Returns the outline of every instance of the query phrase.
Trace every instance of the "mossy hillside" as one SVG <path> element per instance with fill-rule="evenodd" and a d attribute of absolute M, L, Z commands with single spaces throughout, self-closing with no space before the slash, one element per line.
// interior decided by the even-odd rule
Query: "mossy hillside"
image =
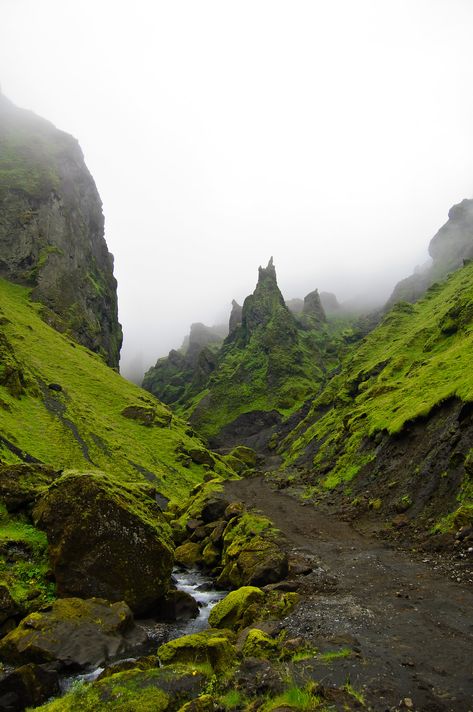
<path fill-rule="evenodd" d="M 329 374 L 339 363 L 339 355 L 344 349 L 343 333 L 348 325 L 343 319 L 324 322 L 309 317 L 301 324 L 286 306 L 278 287 L 274 267 L 271 261 L 267 268 L 260 268 L 258 283 L 254 293 L 246 299 L 243 308 L 241 325 L 226 339 L 218 357 L 216 366 L 204 389 L 188 403 L 180 402 L 179 412 L 184 413 L 205 437 L 213 437 L 240 415 L 251 412 L 276 410 L 283 415 L 290 415 L 310 396 L 317 393 Z"/>
<path fill-rule="evenodd" d="M 396 437 L 410 424 L 430 415 L 436 407 L 454 397 L 465 403 L 473 401 L 473 372 L 471 368 L 471 356 L 473 344 L 473 265 L 469 264 L 454 274 L 443 284 L 430 287 L 423 299 L 415 304 L 400 303 L 393 307 L 376 329 L 361 342 L 345 360 L 340 373 L 334 376 L 313 403 L 311 410 L 285 440 L 280 449 L 288 464 L 297 462 L 306 451 L 314 453 L 312 463 L 316 472 L 320 473 L 317 482 L 327 489 L 349 482 L 375 458 L 375 440 L 383 435 Z M 471 501 L 467 489 L 469 478 L 466 472 L 463 489 L 458 495 Z"/>
<path fill-rule="evenodd" d="M 203 450 L 202 443 L 182 421 L 170 415 L 169 410 L 149 394 L 124 379 L 105 365 L 101 358 L 48 326 L 40 317 L 40 307 L 29 300 L 28 290 L 0 279 L 0 349 L 2 358 L 0 372 L 0 457 L 3 462 L 40 461 L 56 467 L 82 470 L 101 469 L 124 484 L 149 482 L 166 498 L 180 498 L 202 479 L 205 467 L 189 458 L 182 460 L 179 455 L 182 451 Z M 148 427 L 142 420 L 123 416 L 122 412 L 129 407 L 149 409 L 154 414 Z M 220 459 L 209 455 L 217 473 L 226 474 L 231 470 Z"/>

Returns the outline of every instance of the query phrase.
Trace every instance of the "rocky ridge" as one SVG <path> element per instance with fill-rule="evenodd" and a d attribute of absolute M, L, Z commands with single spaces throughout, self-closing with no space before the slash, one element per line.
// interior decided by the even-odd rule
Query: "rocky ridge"
<path fill-rule="evenodd" d="M 33 113 L 16 107 L 0 92 L 0 276 L 32 288 L 32 298 L 45 305 L 44 316 L 57 330 L 69 333 L 75 340 L 103 356 L 109 365 L 118 367 L 122 335 L 118 317 L 116 283 L 113 273 L 113 256 L 109 253 L 104 237 L 104 220 L 101 201 L 93 179 L 85 165 L 82 152 L 76 140 Z"/>

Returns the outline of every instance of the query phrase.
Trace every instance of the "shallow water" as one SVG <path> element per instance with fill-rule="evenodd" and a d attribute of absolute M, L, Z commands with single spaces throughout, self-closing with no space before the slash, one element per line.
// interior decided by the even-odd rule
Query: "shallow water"
<path fill-rule="evenodd" d="M 196 618 L 184 621 L 167 623 L 155 623 L 155 621 L 137 621 L 147 629 L 148 640 L 140 649 L 139 656 L 155 653 L 157 648 L 163 642 L 163 629 L 166 629 L 165 640 L 172 640 L 178 637 L 198 632 L 208 627 L 208 619 L 211 611 L 218 601 L 225 597 L 227 591 L 215 590 L 212 578 L 196 570 L 174 569 L 173 574 L 173 580 L 176 588 L 189 594 L 198 602 L 200 610 Z M 105 669 L 101 666 L 91 671 L 62 677 L 60 681 L 61 693 L 67 692 L 76 681 L 90 682 L 96 679 Z M 112 661 L 117 662 L 137 659 L 133 657 L 121 657 Z"/>

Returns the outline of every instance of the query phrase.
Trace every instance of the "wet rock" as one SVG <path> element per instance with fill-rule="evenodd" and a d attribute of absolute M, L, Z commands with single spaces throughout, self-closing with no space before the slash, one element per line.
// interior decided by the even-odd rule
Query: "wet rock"
<path fill-rule="evenodd" d="M 22 666 L 9 673 L 0 676 L 0 709 L 4 712 L 20 712 L 27 707 L 40 705 L 50 697 L 59 693 L 59 682 L 58 673 L 53 669 L 31 663 Z"/>
<path fill-rule="evenodd" d="M 215 497 L 212 497 L 206 501 L 202 508 L 201 515 L 202 520 L 206 523 L 210 523 L 223 518 L 226 509 L 229 504 L 227 500 Z"/>
<path fill-rule="evenodd" d="M 215 567 L 218 563 L 220 559 L 220 551 L 211 541 L 207 543 L 202 552 L 202 555 L 204 563 L 207 567 L 211 568 Z"/>
<path fill-rule="evenodd" d="M 261 589 L 251 586 L 247 586 L 231 592 L 214 606 L 209 615 L 209 623 L 212 627 L 219 628 L 230 628 L 236 630 L 241 629 L 251 624 L 258 616 L 265 599 L 265 595 Z"/>
<path fill-rule="evenodd" d="M 191 568 L 202 563 L 203 560 L 201 550 L 200 544 L 195 542 L 187 541 L 175 549 L 174 555 L 176 563 L 188 568 Z"/>
<path fill-rule="evenodd" d="M 227 525 L 227 521 L 219 521 L 214 529 L 210 535 L 210 539 L 213 543 L 217 545 L 221 543 Z"/>
<path fill-rule="evenodd" d="M 57 661 L 64 667 L 82 668 L 88 666 L 96 666 L 108 659 L 125 651 L 128 647 L 144 642 L 146 635 L 142 630 L 134 626 L 132 613 L 125 602 L 111 603 L 102 599 L 81 600 L 77 598 L 57 599 L 48 611 L 32 613 L 24 619 L 17 628 L 0 641 L 0 656 L 9 663 L 16 664 L 31 662 L 39 664 Z"/>
<path fill-rule="evenodd" d="M 135 613 L 143 614 L 161 599 L 168 589 L 173 562 L 170 528 L 155 502 L 134 496 L 105 475 L 84 473 L 65 476 L 59 479 L 41 499 L 35 508 L 34 515 L 37 525 L 46 531 L 50 547 L 50 557 L 59 596 L 99 596 L 112 601 L 124 600 Z"/>
<path fill-rule="evenodd" d="M 132 658 L 119 661 L 106 666 L 106 667 L 97 678 L 97 680 L 101 680 L 121 672 L 128 670 L 147 670 L 159 667 L 159 660 L 156 655 L 152 655 L 134 659 Z"/>
<path fill-rule="evenodd" d="M 197 617 L 199 613 L 199 606 L 196 600 L 190 594 L 180 590 L 170 590 L 161 604 L 159 608 L 159 617 L 164 620 L 179 621 L 189 620 Z"/>
<path fill-rule="evenodd" d="M 229 631 L 211 629 L 195 634 L 187 635 L 168 642 L 158 648 L 158 657 L 163 665 L 178 663 L 209 663 L 216 673 L 222 673 L 232 665 L 235 659 L 235 650 L 231 642 L 233 638 Z"/>

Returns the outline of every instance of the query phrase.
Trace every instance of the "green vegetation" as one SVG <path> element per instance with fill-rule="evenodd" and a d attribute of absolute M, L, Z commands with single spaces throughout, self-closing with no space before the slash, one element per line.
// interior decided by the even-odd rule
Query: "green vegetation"
<path fill-rule="evenodd" d="M 0 583 L 6 585 L 19 609 L 27 612 L 37 609 L 53 600 L 55 593 L 55 587 L 51 580 L 47 549 L 48 542 L 45 534 L 39 531 L 22 519 L 9 516 L 3 505 L 0 505 Z"/>
<path fill-rule="evenodd" d="M 178 499 L 203 478 L 204 466 L 189 458 L 184 461 L 177 456 L 181 449 L 204 451 L 201 442 L 184 423 L 170 414 L 169 410 L 152 396 L 121 377 L 105 365 L 100 357 L 55 331 L 40 318 L 38 306 L 30 302 L 25 288 L 0 280 L 0 429 L 2 434 L 0 457 L 3 462 L 12 463 L 35 459 L 61 469 L 103 470 L 122 483 L 150 483 L 164 496 Z M 125 408 L 135 407 L 152 409 L 156 417 L 149 427 L 138 420 L 122 415 Z M 226 474 L 231 472 L 225 462 L 209 455 L 216 473 Z"/>
<path fill-rule="evenodd" d="M 346 348 L 343 334 L 349 323 L 348 318 L 326 322 L 316 292 L 315 297 L 318 303 L 315 314 L 302 314 L 296 318 L 286 306 L 277 284 L 274 267 L 271 261 L 267 268 L 260 268 L 258 283 L 254 292 L 245 301 L 242 314 L 242 324 L 229 335 L 220 349 L 214 344 L 212 354 L 202 351 L 198 365 L 190 369 L 182 354 L 172 351 L 167 359 L 162 359 L 145 375 L 144 386 L 159 397 L 170 398 L 177 412 L 191 419 L 198 431 L 206 437 L 215 436 L 227 425 L 243 414 L 256 411 L 276 411 L 283 415 L 290 415 L 309 397 L 317 393 L 329 372 L 339 364 L 339 355 Z M 209 367 L 205 374 L 205 362 Z M 241 459 L 237 453 L 232 456 Z"/>
<path fill-rule="evenodd" d="M 368 469 L 375 456 L 375 445 L 384 434 L 396 436 L 410 424 L 430 415 L 435 407 L 455 397 L 465 403 L 473 401 L 473 371 L 470 366 L 473 343 L 473 264 L 469 264 L 450 276 L 444 284 L 432 286 L 417 304 L 398 303 L 388 312 L 380 324 L 360 342 L 344 360 L 340 373 L 334 376 L 314 400 L 310 411 L 282 443 L 278 449 L 285 459 L 286 466 L 297 462 L 311 444 L 317 443 L 313 460 L 314 471 L 322 473 L 317 482 L 319 492 L 346 484 Z M 466 476 L 458 495 L 464 511 L 468 509 L 471 498 L 470 478 Z M 408 493 L 403 493 L 399 502 L 399 510 L 409 509 L 412 500 Z"/>

